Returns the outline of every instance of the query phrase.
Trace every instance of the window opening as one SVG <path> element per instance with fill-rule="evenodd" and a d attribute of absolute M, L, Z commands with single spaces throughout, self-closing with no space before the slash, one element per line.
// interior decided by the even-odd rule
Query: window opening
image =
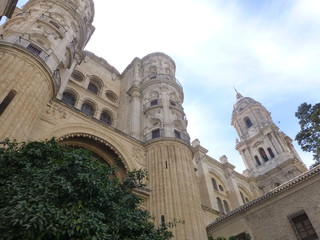
<path fill-rule="evenodd" d="M 101 116 L 100 114 L 100 120 L 105 123 L 109 125 L 113 124 L 112 123 L 112 119 L 109 113 L 105 112 L 102 112 Z"/>
<path fill-rule="evenodd" d="M 266 162 L 269 160 L 263 148 L 259 148 L 258 150 L 260 155 L 261 155 L 262 159 Z"/>
<path fill-rule="evenodd" d="M 15 96 L 17 92 L 15 90 L 11 90 L 7 95 L 2 101 L 0 104 L 0 117 L 9 105 Z"/>
<path fill-rule="evenodd" d="M 172 100 L 170 100 L 170 104 L 175 107 L 176 105 L 176 103 Z"/>
<path fill-rule="evenodd" d="M 267 148 L 267 150 L 271 158 L 274 158 L 275 156 L 271 148 Z"/>
<path fill-rule="evenodd" d="M 224 189 L 222 185 L 219 185 L 219 189 L 222 193 L 224 190 Z"/>
<path fill-rule="evenodd" d="M 161 215 L 161 225 L 164 226 L 165 224 L 165 215 Z"/>
<path fill-rule="evenodd" d="M 87 89 L 91 92 L 97 95 L 98 93 L 98 88 L 95 84 L 91 83 L 90 82 Z"/>
<path fill-rule="evenodd" d="M 254 157 L 258 167 L 259 165 L 260 167 L 261 163 L 259 159 L 258 156 L 255 155 Z"/>
<path fill-rule="evenodd" d="M 94 108 L 90 103 L 86 102 L 82 105 L 81 110 L 81 111 L 90 116 L 93 116 L 94 114 Z"/>
<path fill-rule="evenodd" d="M 216 180 L 213 178 L 211 178 L 212 184 L 214 190 L 218 191 L 218 188 Z"/>
<path fill-rule="evenodd" d="M 168 169 L 168 165 L 166 160 L 165 162 L 165 166 L 167 170 Z"/>
<path fill-rule="evenodd" d="M 176 138 L 180 139 L 181 137 L 181 133 L 179 131 L 175 130 L 174 129 L 174 134 L 175 138 Z"/>
<path fill-rule="evenodd" d="M 154 106 L 158 105 L 158 99 L 153 99 L 155 100 L 151 100 L 150 105 L 150 106 Z"/>
<path fill-rule="evenodd" d="M 161 137 L 160 136 L 160 129 L 156 129 L 152 131 L 152 139 L 157 138 Z"/>
<path fill-rule="evenodd" d="M 225 214 L 221 199 L 218 197 L 217 198 L 217 202 L 220 213 L 221 213 Z"/>
<path fill-rule="evenodd" d="M 244 118 L 245 123 L 247 127 L 248 128 L 249 128 L 253 125 L 250 119 L 248 118 L 250 117 L 245 117 L 247 118 Z"/>
<path fill-rule="evenodd" d="M 71 106 L 75 106 L 76 99 L 74 95 L 72 93 L 68 92 L 64 92 L 63 94 L 62 101 L 68 105 Z"/>
<path fill-rule="evenodd" d="M 304 240 L 314 240 L 318 239 L 318 237 L 312 225 L 312 224 L 307 215 L 304 211 L 303 213 L 297 216 L 291 218 L 291 221 L 296 232 L 299 237 L 299 239 Z"/>
<path fill-rule="evenodd" d="M 224 200 L 223 202 L 224 208 L 227 214 L 230 210 L 229 206 L 227 202 L 227 201 Z"/>

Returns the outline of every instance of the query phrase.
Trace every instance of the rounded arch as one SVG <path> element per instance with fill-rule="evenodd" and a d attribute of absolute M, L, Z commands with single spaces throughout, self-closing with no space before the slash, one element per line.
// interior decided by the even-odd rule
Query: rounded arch
<path fill-rule="evenodd" d="M 65 103 L 69 105 L 74 107 L 74 105 L 75 107 L 79 99 L 79 95 L 77 91 L 71 88 L 66 88 L 63 93 L 62 95 L 62 99 L 61 100 Z M 71 104 L 71 102 L 67 102 L 66 95 L 67 95 L 70 94 L 74 97 L 75 102 L 74 100 L 74 104 Z"/>
<path fill-rule="evenodd" d="M 137 169 L 144 168 L 145 165 L 144 158 L 136 158 L 134 149 L 141 149 L 141 155 L 143 156 L 143 150 L 142 146 L 133 143 L 129 141 L 123 142 L 119 141 L 117 137 L 111 131 L 106 128 L 102 131 L 91 126 L 86 124 L 80 123 L 71 123 L 57 128 L 46 136 L 44 136 L 44 140 L 45 138 L 49 139 L 53 137 L 60 141 L 71 136 L 80 136 L 88 138 L 93 139 L 100 142 L 100 140 L 108 147 L 114 151 L 122 162 L 124 166 L 127 171 Z"/>
<path fill-rule="evenodd" d="M 97 85 L 97 86 L 99 89 L 100 91 L 103 86 L 104 85 L 102 80 L 98 77 L 94 75 L 91 75 L 90 78 L 90 83 L 92 83 L 96 85 Z"/>
<path fill-rule="evenodd" d="M 79 82 L 80 82 L 84 81 L 85 77 L 84 74 L 77 70 L 74 70 L 71 75 L 71 78 Z"/>
<path fill-rule="evenodd" d="M 64 145 L 73 147 L 84 148 L 92 152 L 94 156 L 100 159 L 105 162 L 110 166 L 114 167 L 118 170 L 114 173 L 117 177 L 122 178 L 126 176 L 128 168 L 123 160 L 124 158 L 116 148 L 112 145 L 99 137 L 88 134 L 82 133 L 76 133 L 72 134 L 68 134 L 61 137 L 56 140 Z"/>
<path fill-rule="evenodd" d="M 51 48 L 51 43 L 47 38 L 40 34 L 36 33 L 32 33 L 31 35 L 30 33 L 30 39 L 34 40 L 36 43 L 40 44 L 43 48 L 47 50 Z"/>
<path fill-rule="evenodd" d="M 159 92 L 154 90 L 155 91 L 150 92 L 149 95 L 149 99 L 158 99 L 160 96 Z"/>
<path fill-rule="evenodd" d="M 238 185 L 239 192 L 242 200 L 244 204 L 248 202 L 253 199 L 253 198 L 249 192 L 251 192 L 247 190 L 246 187 L 242 186 L 243 185 Z"/>
<path fill-rule="evenodd" d="M 113 91 L 109 90 L 107 90 L 106 93 L 107 100 L 108 99 L 113 102 L 117 102 L 118 101 L 118 97 Z"/>
<path fill-rule="evenodd" d="M 107 125 L 112 125 L 114 117 L 113 118 L 113 114 L 110 110 L 106 109 L 104 109 L 101 111 L 100 118 L 98 119 L 104 123 L 109 124 Z"/>
<path fill-rule="evenodd" d="M 223 181 L 224 177 L 217 174 L 211 170 L 210 172 L 210 176 L 213 189 L 220 192 L 222 194 L 226 196 L 228 196 L 228 190 L 227 186 L 229 186 Z"/>
<path fill-rule="evenodd" d="M 93 101 L 89 99 L 85 99 L 82 104 L 81 109 L 81 111 L 88 115 L 93 117 L 95 114 L 97 110 L 97 104 Z M 92 106 L 92 110 L 91 108 Z"/>

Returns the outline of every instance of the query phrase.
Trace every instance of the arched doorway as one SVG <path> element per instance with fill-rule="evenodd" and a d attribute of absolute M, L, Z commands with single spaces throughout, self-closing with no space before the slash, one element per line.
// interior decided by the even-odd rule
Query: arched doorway
<path fill-rule="evenodd" d="M 88 150 L 92 152 L 93 156 L 94 156 L 107 164 L 112 167 L 116 169 L 115 174 L 119 179 L 121 179 L 126 176 L 127 176 L 127 172 L 128 168 L 123 160 L 123 158 L 119 152 L 110 144 L 104 140 L 98 137 L 89 134 L 79 133 L 75 133 L 73 134 L 69 134 L 61 137 L 57 139 L 62 145 L 64 145 L 76 148 L 83 148 Z"/>

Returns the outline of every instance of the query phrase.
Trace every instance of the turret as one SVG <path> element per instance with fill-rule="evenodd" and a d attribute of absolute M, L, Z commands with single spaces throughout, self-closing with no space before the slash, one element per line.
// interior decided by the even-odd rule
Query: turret
<path fill-rule="evenodd" d="M 82 59 L 82 51 L 94 30 L 94 28 L 91 24 L 93 20 L 94 10 L 92 0 L 81 1 L 75 0 L 71 1 L 53 0 L 44 1 L 38 0 L 30 0 L 21 10 L 17 10 L 15 15 L 0 28 L 1 39 L 0 37 L 0 104 L 6 102 L 2 106 L 0 118 L 5 118 L 9 121 L 1 125 L 0 138 L 16 138 L 20 140 L 27 140 L 28 136 L 37 120 L 39 119 L 44 108 L 51 99 L 63 92 L 65 86 L 74 68 Z"/>
<path fill-rule="evenodd" d="M 181 85 L 175 77 L 175 64 L 169 56 L 159 53 L 155 53 L 147 56 L 142 59 L 142 76 L 141 87 L 143 110 L 142 126 L 144 135 L 144 140 L 148 141 L 154 138 L 161 137 L 166 137 L 177 138 L 189 142 L 189 137 L 186 130 L 187 123 L 183 107 L 182 108 L 183 98 L 183 91 Z"/>
<path fill-rule="evenodd" d="M 94 13 L 94 9 L 92 0 L 83 1 L 73 0 L 75 1 L 50 0 L 46 1 L 36 0 L 30 0 L 20 11 L 4 24 L 1 33 L 4 41 L 26 49 L 29 52 L 45 63 L 52 73 L 56 82 L 58 92 L 62 84 L 62 89 L 69 78 L 73 69 L 82 59 L 82 51 L 90 38 L 94 30 L 92 24 Z"/>
<path fill-rule="evenodd" d="M 235 127 L 239 137 L 237 141 L 236 148 L 239 152 L 249 173 L 249 175 L 258 179 L 259 185 L 263 191 L 267 191 L 283 183 L 307 170 L 293 146 L 290 138 L 279 130 L 272 120 L 270 112 L 260 103 L 253 99 L 248 97 L 244 97 L 238 92 L 236 96 L 237 100 L 233 107 L 232 120 L 231 124 Z"/>

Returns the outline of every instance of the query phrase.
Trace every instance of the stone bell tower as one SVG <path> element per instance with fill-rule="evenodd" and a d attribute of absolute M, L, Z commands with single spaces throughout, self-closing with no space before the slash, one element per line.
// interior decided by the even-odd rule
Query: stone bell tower
<path fill-rule="evenodd" d="M 265 192 L 293 178 L 307 170 L 293 146 L 292 141 L 289 137 L 279 130 L 272 120 L 270 114 L 265 107 L 255 100 L 248 97 L 244 97 L 238 92 L 236 96 L 237 100 L 233 107 L 232 120 L 231 124 L 236 130 L 239 137 L 237 141 L 236 148 L 239 152 L 249 173 L 249 176 L 254 177 L 262 191 Z"/>
<path fill-rule="evenodd" d="M 62 92 L 73 69 L 81 60 L 82 56 L 81 52 L 95 29 L 91 24 L 93 20 L 94 10 L 92 0 L 81 1 L 75 0 L 61 1 L 63 0 L 49 0 L 45 1 L 37 0 L 30 0 L 21 10 L 17 10 L 15 15 L 0 28 L 0 120 L 4 118 L 0 125 L 0 139 L 8 137 L 17 139 L 20 141 L 28 140 L 30 132 L 43 112 L 45 107 L 50 100 L 58 94 Z"/>

